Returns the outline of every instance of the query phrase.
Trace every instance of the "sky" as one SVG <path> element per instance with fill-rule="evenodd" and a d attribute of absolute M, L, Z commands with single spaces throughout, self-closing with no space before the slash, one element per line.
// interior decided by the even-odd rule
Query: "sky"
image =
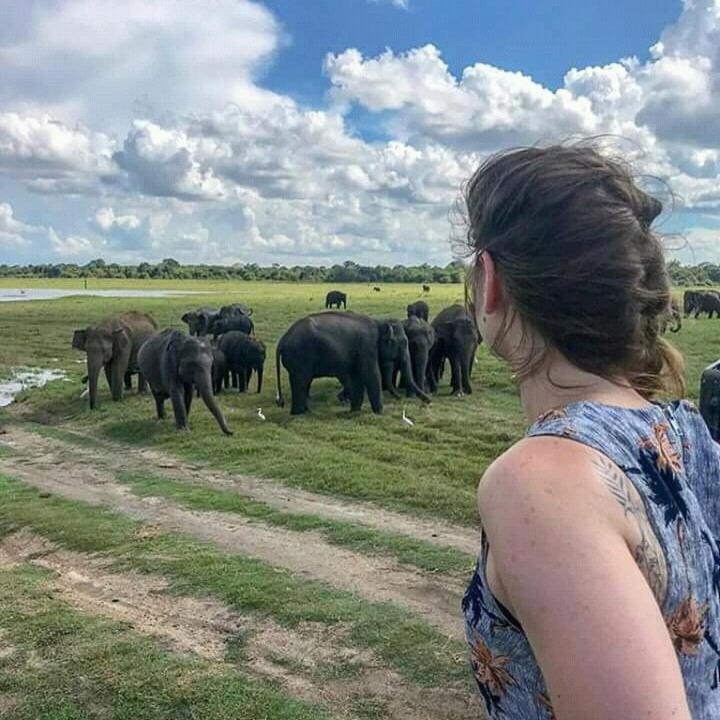
<path fill-rule="evenodd" d="M 620 4 L 596 0 L 267 0 L 0 0 L 0 263 L 110 261 L 133 264 L 170 257 L 186 263 L 330 264 L 351 260 L 365 264 L 445 264 L 452 259 L 451 237 L 459 231 L 453 212 L 463 182 L 489 153 L 511 146 L 549 143 L 600 135 L 605 149 L 631 163 L 641 181 L 666 204 L 658 229 L 667 234 L 668 257 L 687 263 L 720 260 L 720 0 L 634 0 Z"/>

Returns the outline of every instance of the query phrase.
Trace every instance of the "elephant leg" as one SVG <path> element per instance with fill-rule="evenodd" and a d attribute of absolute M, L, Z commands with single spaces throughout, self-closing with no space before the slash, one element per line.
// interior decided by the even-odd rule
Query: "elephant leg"
<path fill-rule="evenodd" d="M 170 397 L 175 418 L 176 427 L 181 430 L 187 430 L 187 418 L 184 394 L 184 388 L 181 386 L 176 384 L 171 387 Z"/>
<path fill-rule="evenodd" d="M 129 371 L 127 371 L 124 376 L 124 386 L 126 390 L 131 390 L 132 388 L 132 373 Z"/>
<path fill-rule="evenodd" d="M 451 368 L 451 382 L 452 394 L 458 395 L 463 393 L 462 380 L 462 364 L 460 359 L 456 353 L 450 360 Z"/>
<path fill-rule="evenodd" d="M 377 414 L 381 414 L 383 409 L 382 394 L 382 388 L 380 372 L 379 368 L 376 362 L 372 362 L 365 368 L 364 376 L 365 386 L 373 413 Z"/>
<path fill-rule="evenodd" d="M 112 392 L 112 372 L 111 365 L 112 364 L 108 363 L 104 366 L 104 371 L 108 386 L 111 390 Z"/>
<path fill-rule="evenodd" d="M 184 389 L 184 400 L 185 404 L 186 416 L 189 414 L 191 407 L 193 395 L 193 386 L 190 382 L 190 384 L 185 384 Z"/>
<path fill-rule="evenodd" d="M 157 417 L 160 421 L 165 418 L 165 397 L 162 393 L 158 393 L 153 391 L 153 395 L 155 400 Z"/>
<path fill-rule="evenodd" d="M 365 389 L 362 377 L 355 375 L 345 375 L 339 378 L 343 388 L 337 396 L 344 403 L 350 402 L 350 412 L 357 412 L 361 409 L 364 397 L 364 393 Z"/>
<path fill-rule="evenodd" d="M 145 394 L 147 391 L 147 383 L 145 377 L 143 373 L 139 372 L 138 375 L 138 394 Z"/>
<path fill-rule="evenodd" d="M 307 410 L 307 396 L 312 378 L 308 378 L 296 372 L 290 374 L 290 382 L 292 402 L 291 415 L 304 414 Z"/>
<path fill-rule="evenodd" d="M 236 372 L 232 371 L 231 374 L 232 384 L 232 388 L 237 390 L 238 386 L 238 376 Z"/>

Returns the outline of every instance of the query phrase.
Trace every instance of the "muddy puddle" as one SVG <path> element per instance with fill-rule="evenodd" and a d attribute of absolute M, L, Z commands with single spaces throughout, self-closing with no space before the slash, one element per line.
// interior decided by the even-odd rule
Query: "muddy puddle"
<path fill-rule="evenodd" d="M 55 369 L 24 368 L 14 370 L 9 378 L 0 379 L 0 407 L 4 407 L 10 405 L 18 394 L 24 390 L 32 388 L 39 388 L 52 381 L 65 379 L 66 375 L 63 371 Z"/>

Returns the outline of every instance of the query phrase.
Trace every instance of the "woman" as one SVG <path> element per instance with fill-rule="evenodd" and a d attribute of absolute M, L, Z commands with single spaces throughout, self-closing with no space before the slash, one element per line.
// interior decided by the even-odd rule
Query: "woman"
<path fill-rule="evenodd" d="M 509 363 L 518 382 L 523 409 L 531 425 L 525 437 L 489 466 L 479 485 L 478 504 L 483 528 L 480 559 L 463 604 L 472 666 L 491 718 L 581 720 L 633 718 L 715 720 L 720 719 L 720 468 L 716 448 L 699 414 L 688 401 L 660 403 L 659 395 L 683 396 L 683 360 L 660 335 L 672 300 L 662 249 L 650 227 L 662 205 L 639 189 L 625 169 L 587 146 L 514 149 L 488 159 L 467 185 L 468 242 L 475 261 L 469 277 L 469 295 L 480 332 L 494 352 Z"/>

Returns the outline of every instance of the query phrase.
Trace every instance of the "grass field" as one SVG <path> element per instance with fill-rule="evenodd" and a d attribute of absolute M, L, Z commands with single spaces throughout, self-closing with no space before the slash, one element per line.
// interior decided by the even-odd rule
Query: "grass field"
<path fill-rule="evenodd" d="M 384 415 L 351 414 L 336 402 L 337 381 L 323 380 L 314 383 L 310 414 L 298 418 L 275 406 L 274 343 L 294 319 L 322 307 L 327 285 L 92 280 L 90 288 L 206 290 L 207 295 L 131 299 L 87 297 L 0 304 L 0 378 L 25 367 L 63 368 L 68 378 L 25 393 L 0 415 L 5 432 L 0 442 L 0 718 L 36 718 L 449 718 L 483 717 L 465 661 L 459 603 L 477 544 L 474 498 L 477 482 L 486 465 L 522 434 L 525 424 L 508 370 L 481 346 L 473 377 L 475 393 L 463 398 L 451 397 L 445 384 L 429 406 L 386 398 Z M 84 355 L 69 348 L 73 330 L 132 308 L 151 313 L 161 326 L 183 327 L 178 318 L 189 308 L 242 301 L 254 308 L 257 335 L 269 345 L 263 394 L 223 392 L 219 400 L 235 436 L 224 437 L 203 405 L 193 406 L 189 433 L 176 433 L 171 421 L 156 422 L 151 398 L 132 395 L 115 404 L 101 382 L 100 408 L 92 413 L 81 396 Z M 720 321 L 689 319 L 672 339 L 686 356 L 689 396 L 696 399 L 701 369 L 720 355 Z M 419 299 L 419 287 L 348 285 L 349 308 L 378 316 L 403 317 L 406 303 Z M 434 285 L 427 299 L 433 313 L 462 298 L 462 287 Z M 82 288 L 82 281 L 2 281 L 0 287 Z M 400 422 L 404 404 L 415 426 Z M 256 417 L 260 406 L 268 421 Z"/>

